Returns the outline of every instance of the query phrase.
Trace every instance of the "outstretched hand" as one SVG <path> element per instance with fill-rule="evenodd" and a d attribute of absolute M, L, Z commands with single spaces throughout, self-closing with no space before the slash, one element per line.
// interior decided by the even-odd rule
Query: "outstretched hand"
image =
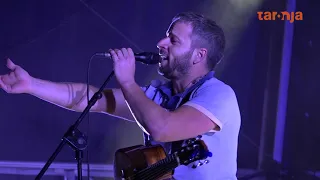
<path fill-rule="evenodd" d="M 0 75 L 0 88 L 7 92 L 8 93 L 28 93 L 30 89 L 31 84 L 31 80 L 32 78 L 24 69 L 17 65 L 12 61 L 8 58 L 7 61 L 7 66 L 10 71 L 8 74 Z"/>
<path fill-rule="evenodd" d="M 133 52 L 131 48 L 122 48 L 120 51 L 119 49 L 109 50 L 114 63 L 114 70 L 116 78 L 118 82 L 121 86 L 124 86 L 130 84 L 135 83 L 134 74 L 135 76 L 135 57 Z"/>

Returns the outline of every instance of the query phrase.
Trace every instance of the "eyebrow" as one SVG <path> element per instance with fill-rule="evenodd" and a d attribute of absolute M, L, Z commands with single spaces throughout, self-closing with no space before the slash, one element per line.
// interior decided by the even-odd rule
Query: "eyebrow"
<path fill-rule="evenodd" d="M 167 31 L 166 34 L 168 36 L 172 36 L 176 38 L 180 41 L 181 41 L 181 38 L 180 38 L 175 34 L 171 31 Z"/>

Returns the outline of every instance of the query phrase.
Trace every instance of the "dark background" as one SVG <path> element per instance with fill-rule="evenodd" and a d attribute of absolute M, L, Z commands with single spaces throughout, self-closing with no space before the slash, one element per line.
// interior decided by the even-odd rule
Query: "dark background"
<path fill-rule="evenodd" d="M 226 9 L 225 1 L 193 1 L 189 0 L 163 1 L 127 1 L 123 0 L 115 1 L 91 0 L 84 1 L 90 8 L 77 0 L 62 0 L 50 1 L 34 0 L 24 1 L 20 0 L 12 1 L 5 0 L 0 2 L 0 58 L 8 56 L 17 64 L 26 69 L 32 76 L 52 81 L 63 82 L 85 82 L 89 59 L 95 52 L 104 52 L 111 48 L 131 47 L 135 52 L 148 51 L 156 51 L 156 43 L 163 37 L 172 17 L 182 11 L 194 11 L 209 15 L 224 27 L 227 36 L 228 46 L 224 60 L 216 69 L 216 76 L 233 87 L 237 95 L 242 115 L 242 125 L 239 138 L 238 167 L 254 169 L 258 166 L 258 149 L 260 142 L 263 103 L 267 103 L 267 112 L 266 154 L 272 154 L 273 144 L 275 115 L 277 102 L 284 27 L 284 21 L 259 21 L 256 14 L 257 10 L 278 11 L 285 10 L 286 1 L 265 1 L 243 16 L 237 16 L 235 9 Z M 298 0 L 296 10 L 304 13 L 303 21 L 295 21 L 291 63 L 283 159 L 283 167 L 300 170 L 320 170 L 319 122 L 320 118 L 319 87 L 319 21 L 316 13 L 320 4 L 319 0 Z M 0 124 L 0 161 L 46 161 L 58 144 L 62 135 L 80 114 L 63 109 L 26 94 L 12 95 L 1 91 L 0 96 L 1 119 Z M 116 149 L 142 143 L 142 133 L 136 124 L 123 121 L 106 115 L 91 113 L 90 118 L 90 131 L 88 131 L 88 118 L 83 121 L 80 129 L 89 134 L 89 145 L 90 163 L 111 164 Z M 90 83 L 100 87 L 112 69 L 111 60 L 95 59 L 91 62 L 90 73 Z M 142 85 L 147 84 L 151 79 L 160 78 L 156 72 L 156 67 L 137 64 L 136 80 Z M 55 162 L 74 162 L 74 152 L 66 146 L 57 158 Z M 7 73 L 4 59 L 0 68 L 0 74 Z M 107 87 L 118 87 L 113 78 Z M 269 92 L 268 99 L 264 99 L 263 95 L 265 91 Z"/>

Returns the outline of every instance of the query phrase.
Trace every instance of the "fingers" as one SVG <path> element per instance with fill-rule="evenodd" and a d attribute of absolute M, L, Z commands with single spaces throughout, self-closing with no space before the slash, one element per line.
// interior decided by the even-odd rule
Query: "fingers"
<path fill-rule="evenodd" d="M 127 48 L 128 54 L 128 59 L 129 59 L 133 61 L 135 61 L 135 56 L 133 50 L 131 48 Z"/>
<path fill-rule="evenodd" d="M 134 54 L 131 48 L 122 48 L 120 49 L 110 49 L 109 51 L 114 61 L 122 60 L 126 60 L 134 58 Z"/>
<path fill-rule="evenodd" d="M 128 52 L 126 48 L 122 48 L 121 51 L 123 55 L 124 58 L 126 59 L 128 56 Z"/>
<path fill-rule="evenodd" d="M 119 59 L 115 51 L 111 49 L 110 48 L 109 53 L 110 53 L 113 60 L 114 61 L 118 61 Z"/>
<path fill-rule="evenodd" d="M 134 54 L 132 49 L 130 48 L 127 49 L 128 53 L 128 56 L 134 57 Z"/>
<path fill-rule="evenodd" d="M 113 49 L 115 50 L 110 49 L 109 51 L 111 55 L 113 60 L 116 61 L 123 60 L 124 58 L 122 52 L 118 49 Z"/>
<path fill-rule="evenodd" d="M 2 76 L 0 76 L 0 88 L 4 89 L 4 84 L 2 80 Z"/>
<path fill-rule="evenodd" d="M 10 85 L 14 84 L 15 80 L 15 76 L 11 75 L 13 74 L 11 71 L 11 73 L 4 75 L 1 76 L 1 82 L 5 85 Z"/>
<path fill-rule="evenodd" d="M 119 60 L 125 60 L 122 50 L 116 49 L 115 50 L 115 51 L 117 55 Z"/>
<path fill-rule="evenodd" d="M 8 57 L 7 59 L 7 67 L 11 70 L 13 70 L 18 66 L 14 64 L 13 61 L 11 61 Z"/>
<path fill-rule="evenodd" d="M 2 81 L 3 76 L 0 76 L 0 88 L 4 90 L 4 91 L 8 93 L 9 91 L 9 86 L 4 84 L 3 79 Z"/>

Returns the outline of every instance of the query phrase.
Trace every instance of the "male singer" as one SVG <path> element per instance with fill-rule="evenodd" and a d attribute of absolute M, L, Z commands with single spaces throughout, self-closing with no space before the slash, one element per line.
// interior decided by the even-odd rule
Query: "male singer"
<path fill-rule="evenodd" d="M 223 30 L 213 21 L 195 13 L 180 13 L 174 17 L 167 31 L 166 36 L 158 42 L 157 46 L 162 59 L 159 65 L 159 73 L 168 79 L 168 82 L 152 81 L 149 86 L 141 87 L 136 83 L 134 76 L 136 63 L 133 51 L 129 48 L 114 49 L 108 50 L 112 58 L 116 79 L 120 85 L 120 89 L 106 89 L 101 99 L 92 107 L 91 111 L 105 113 L 137 122 L 144 132 L 147 144 L 161 143 L 168 153 L 173 152 L 181 146 L 170 142 L 177 142 L 200 135 L 214 156 L 208 158 L 209 163 L 192 169 L 193 164 L 177 167 L 174 172 L 174 178 L 178 180 L 236 180 L 238 137 L 241 119 L 236 96 L 232 88 L 214 77 L 214 67 L 222 58 L 225 46 L 225 39 Z M 87 104 L 86 91 L 86 85 L 78 83 L 57 83 L 34 78 L 23 69 L 8 59 L 7 65 L 12 74 L 0 75 L 0 87 L 8 93 L 27 93 L 64 108 L 76 111 L 83 111 Z M 91 85 L 90 90 L 90 97 L 99 89 Z"/>

